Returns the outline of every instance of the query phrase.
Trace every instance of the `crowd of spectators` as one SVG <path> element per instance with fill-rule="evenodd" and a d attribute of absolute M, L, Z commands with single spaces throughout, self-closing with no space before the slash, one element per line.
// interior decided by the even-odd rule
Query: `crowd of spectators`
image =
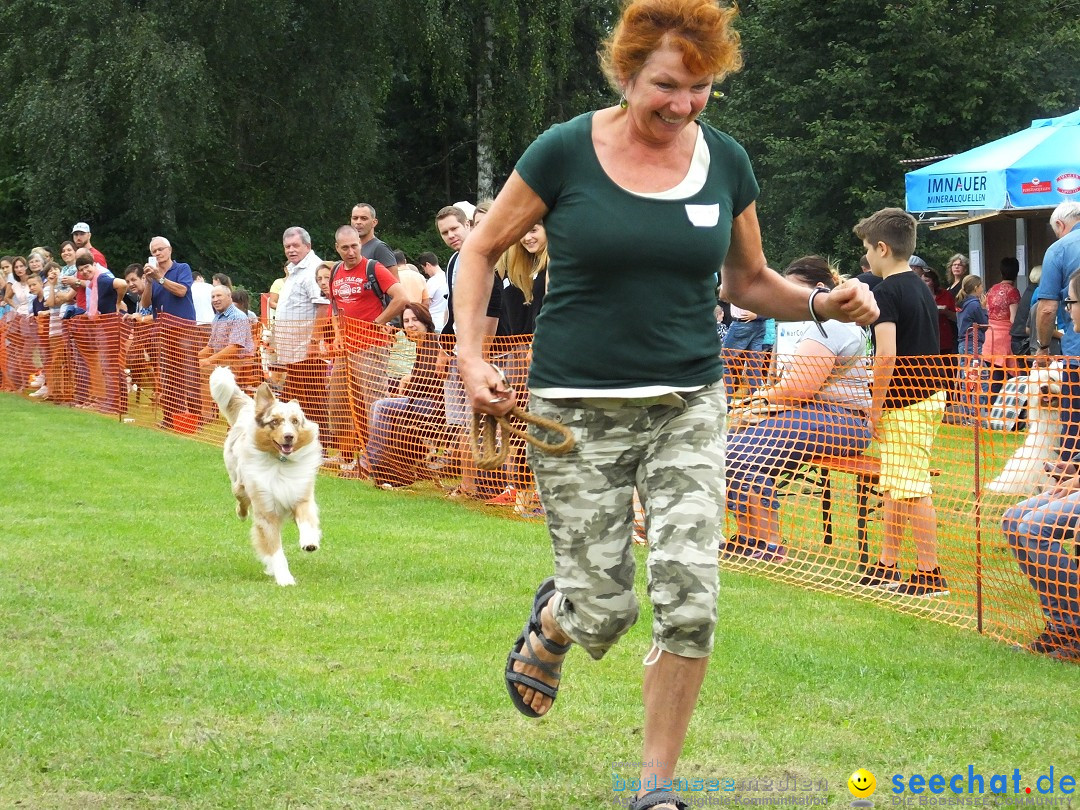
<path fill-rule="evenodd" d="M 944 361 L 958 370 L 949 388 L 949 409 L 965 423 L 971 419 L 977 404 L 987 404 L 1009 378 L 1025 371 L 1029 363 L 1025 358 L 1036 353 L 1035 317 L 1031 299 L 1040 282 L 1041 265 L 1029 269 L 1024 290 L 1018 289 L 1019 263 L 1015 257 L 1004 257 L 999 264 L 1000 280 L 987 290 L 982 278 L 969 274 L 969 260 L 962 254 L 953 254 L 946 263 L 946 279 L 920 256 L 912 254 L 907 261 L 910 270 L 929 287 L 937 308 L 939 344 Z M 717 312 L 717 326 L 721 339 L 729 397 L 739 390 L 758 389 L 767 374 L 775 346 L 776 323 L 719 300 Z M 868 268 L 864 255 L 860 262 L 860 273 L 852 276 L 874 288 L 878 282 Z M 1061 325 L 1053 330 L 1051 354 L 1060 354 Z"/>
<path fill-rule="evenodd" d="M 172 245 L 162 236 L 150 241 L 151 259 L 145 264 L 129 264 L 121 275 L 110 272 L 105 255 L 92 244 L 89 224 L 80 221 L 72 227 L 71 239 L 60 243 L 58 262 L 47 247 L 34 247 L 27 256 L 0 257 L 0 278 L 5 286 L 0 315 L 4 321 L 0 389 L 29 392 L 32 397 L 115 414 L 128 410 L 130 392 L 140 401 L 144 389 L 153 389 L 166 426 L 170 425 L 173 413 L 189 410 L 201 416 L 208 414 L 200 391 L 197 360 L 215 353 L 222 362 L 253 356 L 253 328 L 245 308 L 242 315 L 246 336 L 234 351 L 221 345 L 219 321 L 242 311 L 232 308 L 232 296 L 249 302 L 247 291 L 235 290 L 226 274 L 216 275 L 212 286 L 186 264 L 172 260 Z M 205 295 L 210 313 L 196 314 L 195 299 Z"/>
<path fill-rule="evenodd" d="M 874 326 L 875 375 L 869 377 L 850 363 L 861 356 L 866 344 L 855 340 L 842 348 L 826 323 L 817 335 L 810 324 L 783 324 L 778 332 L 774 356 L 753 351 L 767 346 L 766 330 L 754 314 L 717 308 L 718 330 L 737 337 L 724 343 L 729 349 L 753 329 L 753 343 L 735 354 L 727 374 L 729 390 L 738 394 L 728 446 L 728 506 L 735 516 L 737 531 L 728 541 L 725 552 L 775 563 L 785 560 L 774 490 L 776 476 L 814 455 L 837 456 L 857 454 L 869 444 L 869 427 L 879 425 L 884 534 L 881 553 L 859 581 L 859 585 L 917 597 L 948 595 L 948 584 L 937 559 L 937 524 L 928 469 L 935 434 L 945 412 L 946 390 L 968 423 L 982 416 L 991 395 L 1011 377 L 1064 352 L 1059 460 L 1050 465 L 1054 486 L 1005 511 L 1002 531 L 1038 598 L 1046 621 L 1043 631 L 1027 645 L 1030 650 L 1067 660 L 1080 660 L 1080 613 L 1077 608 L 1080 565 L 1062 546 L 1080 524 L 1080 485 L 1076 457 L 1080 420 L 1074 368 L 1080 331 L 1080 247 L 1080 204 L 1063 202 L 1050 217 L 1057 241 L 1045 254 L 1049 278 L 1038 265 L 1030 270 L 1026 290 L 1018 290 L 1019 262 L 1010 256 L 1000 261 L 999 280 L 987 290 L 982 278 L 969 274 L 966 256 L 950 257 L 948 285 L 921 257 L 911 254 L 915 240 L 889 239 L 874 215 L 855 229 L 879 267 L 872 272 L 865 257 L 859 279 L 874 287 L 882 318 Z M 849 384 L 843 411 L 828 414 L 820 381 Z M 914 539 L 917 568 L 905 581 L 897 567 L 904 531 Z M 891 378 L 883 407 L 856 386 L 869 380 L 876 391 L 884 368 Z M 815 282 L 816 263 L 811 256 L 792 265 L 804 282 Z M 959 385 L 952 384 L 931 366 L 935 355 L 940 369 L 959 368 Z M 931 295 L 920 302 L 918 277 Z M 820 276 L 815 283 L 827 288 L 831 280 Z M 799 334 L 794 346 L 786 335 Z M 860 421 L 867 406 L 871 418 Z"/>
<path fill-rule="evenodd" d="M 162 235 L 149 240 L 149 259 L 113 275 L 103 254 L 92 245 L 89 225 L 80 221 L 60 249 L 60 263 L 46 247 L 0 260 L 2 333 L 0 387 L 42 399 L 110 413 L 124 413 L 133 402 L 152 404 L 160 414 L 159 427 L 171 430 L 199 429 L 219 416 L 206 386 L 209 374 L 216 366 L 229 365 L 242 385 L 251 389 L 266 379 L 284 398 L 297 399 L 310 417 L 320 424 L 330 467 L 347 476 L 371 476 L 386 487 L 408 484 L 429 466 L 462 476 L 454 495 L 517 504 L 507 493 L 530 490 L 531 477 L 517 447 L 507 470 L 481 474 L 470 465 L 468 416 L 454 358 L 452 280 L 458 249 L 491 203 L 450 205 L 437 213 L 436 227 L 454 253 L 445 271 L 434 252 L 422 252 L 413 262 L 378 238 L 375 207 L 359 202 L 334 235 L 335 260 L 325 262 L 315 252 L 307 229 L 292 226 L 283 233 L 284 271 L 269 288 L 267 323 L 251 312 L 251 296 L 222 273 L 204 275 L 173 256 L 173 245 Z M 540 223 L 492 282 L 490 325 L 496 341 L 493 350 L 517 386 L 524 390 L 529 339 L 545 290 L 546 240 Z"/>
<path fill-rule="evenodd" d="M 114 276 L 84 221 L 75 224 L 56 261 L 47 247 L 35 247 L 25 256 L 1 256 L 3 338 L 0 386 L 38 398 L 116 414 L 151 391 L 165 429 L 205 425 L 218 417 L 206 385 L 211 370 L 226 364 L 249 390 L 267 379 L 285 398 L 295 398 L 322 428 L 330 466 L 345 476 L 368 477 L 386 488 L 407 485 L 436 471 L 461 478 L 452 495 L 512 506 L 521 514 L 542 516 L 523 449 L 513 444 L 505 469 L 482 474 L 472 466 L 468 410 L 456 366 L 453 294 L 458 252 L 489 206 L 447 205 L 435 215 L 436 230 L 453 253 L 444 271 L 435 253 L 423 252 L 412 262 L 377 238 L 375 208 L 360 202 L 335 234 L 336 261 L 324 261 L 313 251 L 309 232 L 293 226 L 283 232 L 284 274 L 269 288 L 269 321 L 264 325 L 252 310 L 250 294 L 219 272 L 210 281 L 174 256 L 170 240 L 158 235 L 149 241 L 150 259 Z M 857 454 L 868 446 L 875 421 L 867 336 L 861 328 L 837 322 L 775 323 L 717 301 L 729 394 L 737 400 L 728 450 L 728 505 L 738 527 L 724 551 L 780 563 L 786 556 L 780 532 L 776 477 L 815 456 Z M 960 369 L 985 368 L 995 388 L 1018 370 L 1014 358 L 1032 351 L 1036 341 L 1034 294 L 1041 268 L 1033 268 L 1024 294 L 1017 289 L 1018 263 L 1009 257 L 1001 262 L 1000 281 L 987 290 L 961 254 L 948 260 L 949 284 L 920 257 L 912 255 L 885 274 L 907 269 L 925 285 L 936 309 L 936 347 L 942 355 L 960 354 Z M 491 357 L 525 405 L 532 335 L 547 289 L 548 244 L 543 222 L 538 223 L 496 264 L 487 311 Z M 933 510 L 922 490 L 898 501 L 896 525 L 912 524 L 923 567 L 899 587 L 920 596 L 948 593 L 919 509 Z M 807 288 L 831 289 L 840 279 L 824 259 L 812 256 L 796 260 L 785 273 Z M 896 537 L 861 582 L 870 587 L 896 587 Z M 859 280 L 880 284 L 864 255 Z M 1055 613 L 1050 634 L 1074 633 Z"/>

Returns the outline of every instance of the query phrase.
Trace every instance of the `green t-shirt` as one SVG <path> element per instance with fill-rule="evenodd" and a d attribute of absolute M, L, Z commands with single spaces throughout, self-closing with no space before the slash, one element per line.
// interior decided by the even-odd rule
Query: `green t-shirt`
<path fill-rule="evenodd" d="M 602 169 L 591 140 L 592 112 L 546 130 L 525 152 L 515 170 L 550 209 L 544 220 L 549 246 L 548 290 L 537 322 L 529 381 L 530 388 L 618 389 L 662 385 L 687 388 L 712 383 L 722 377 L 714 313 L 716 276 L 728 251 L 732 220 L 756 198 L 759 189 L 744 149 L 728 135 L 701 123 L 710 158 L 707 180 L 699 192 L 680 200 L 655 200 L 633 194 L 616 185 Z"/>

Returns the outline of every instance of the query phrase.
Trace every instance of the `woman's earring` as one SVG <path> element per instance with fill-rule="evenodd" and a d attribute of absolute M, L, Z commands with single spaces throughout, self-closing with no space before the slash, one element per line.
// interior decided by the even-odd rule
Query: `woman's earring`
<path fill-rule="evenodd" d="M 624 110 L 628 108 L 628 103 L 625 95 L 622 95 L 620 101 L 620 105 L 619 103 L 620 108 Z"/>

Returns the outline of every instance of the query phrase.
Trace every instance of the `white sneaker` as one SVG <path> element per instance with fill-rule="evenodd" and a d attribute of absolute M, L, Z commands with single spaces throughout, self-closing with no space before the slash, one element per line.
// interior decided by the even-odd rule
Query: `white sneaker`
<path fill-rule="evenodd" d="M 28 387 L 35 388 L 39 388 L 44 385 L 45 381 L 43 374 L 39 373 L 31 377 L 28 384 Z"/>
<path fill-rule="evenodd" d="M 43 384 L 38 389 L 38 390 L 28 395 L 33 398 L 42 398 L 48 396 L 48 389 L 47 385 Z"/>

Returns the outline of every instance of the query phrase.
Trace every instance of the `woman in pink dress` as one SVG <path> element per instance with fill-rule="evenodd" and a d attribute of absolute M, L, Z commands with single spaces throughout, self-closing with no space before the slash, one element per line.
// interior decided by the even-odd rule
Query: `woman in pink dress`
<path fill-rule="evenodd" d="M 1001 260 L 1000 269 L 1001 281 L 990 288 L 987 294 L 986 305 L 989 321 L 988 333 L 983 348 L 983 356 L 991 367 L 991 393 L 996 393 L 1008 376 L 1016 371 L 1016 361 L 1012 355 L 1010 331 L 1021 297 L 1016 285 L 1016 281 L 1019 271 L 1019 264 L 1017 258 L 1007 257 Z"/>

